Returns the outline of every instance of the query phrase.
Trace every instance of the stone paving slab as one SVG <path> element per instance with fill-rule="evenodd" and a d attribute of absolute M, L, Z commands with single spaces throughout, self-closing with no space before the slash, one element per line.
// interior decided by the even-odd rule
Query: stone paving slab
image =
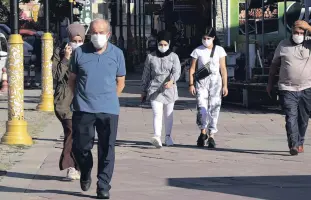
<path fill-rule="evenodd" d="M 40 101 L 40 97 L 41 91 L 39 90 L 24 90 L 24 114 L 25 120 L 28 125 L 28 133 L 33 137 L 35 137 L 43 131 L 44 127 L 48 124 L 50 120 L 54 119 L 54 113 L 49 113 L 36 111 L 36 107 Z M 29 150 L 29 147 L 21 146 L 11 146 L 0 144 L 0 174 L 5 173 L 5 171 L 11 168 L 14 164 L 19 162 L 25 151 Z M 0 98 L 0 139 L 6 131 L 6 123 L 8 118 L 8 114 L 7 107 L 8 107 L 7 96 L 1 93 Z M 0 182 L 2 177 L 0 176 Z"/>
<path fill-rule="evenodd" d="M 311 155 L 311 141 L 307 135 L 305 153 L 295 157 L 289 156 L 286 142 L 284 126 L 284 116 L 276 113 L 250 111 L 228 107 L 222 109 L 219 125 L 219 132 L 216 137 L 218 148 L 214 150 L 195 147 L 196 141 L 199 131 L 195 124 L 195 110 L 192 103 L 192 99 L 185 91 L 181 92 L 180 105 L 186 105 L 182 108 L 175 111 L 174 120 L 173 137 L 176 144 L 174 147 L 164 147 L 160 149 L 156 149 L 148 143 L 152 134 L 152 113 L 149 107 L 134 107 L 139 104 L 139 94 L 132 92 L 140 90 L 134 81 L 132 86 L 127 88 L 122 96 L 119 132 L 116 147 L 116 166 L 112 184 L 111 199 L 118 200 L 187 200 L 191 199 L 206 200 L 253 200 L 257 199 L 276 200 L 289 200 L 296 199 L 309 200 L 311 195 L 311 179 L 310 175 Z M 93 182 L 89 192 L 81 192 L 78 180 L 70 183 L 64 179 L 66 172 L 58 170 L 58 162 L 62 145 L 60 124 L 54 121 L 47 130 L 36 139 L 36 145 L 24 155 L 24 159 L 13 168 L 0 184 L 0 199 L 28 200 L 37 199 L 65 199 L 93 199 L 96 193 L 96 161 L 92 170 Z M 94 147 L 94 161 L 97 160 L 96 147 Z M 132 100 L 125 100 L 130 96 Z M 189 104 L 183 104 L 189 100 Z"/>

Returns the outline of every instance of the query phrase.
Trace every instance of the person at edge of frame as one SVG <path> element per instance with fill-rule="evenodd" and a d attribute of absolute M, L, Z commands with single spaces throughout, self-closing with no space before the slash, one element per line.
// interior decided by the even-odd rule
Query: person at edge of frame
<path fill-rule="evenodd" d="M 311 108 L 311 61 L 310 57 L 311 51 L 311 38 L 306 36 L 307 32 L 311 33 L 311 26 L 306 22 L 301 20 L 297 20 L 292 27 L 292 33 L 290 38 L 282 40 L 277 47 L 274 53 L 274 57 L 271 64 L 269 74 L 269 78 L 267 87 L 267 91 L 270 97 L 277 71 L 279 68 L 279 78 L 278 85 L 280 102 L 282 109 L 285 114 L 286 128 L 289 151 L 290 155 L 296 155 L 304 152 L 304 140 L 308 124 Z"/>

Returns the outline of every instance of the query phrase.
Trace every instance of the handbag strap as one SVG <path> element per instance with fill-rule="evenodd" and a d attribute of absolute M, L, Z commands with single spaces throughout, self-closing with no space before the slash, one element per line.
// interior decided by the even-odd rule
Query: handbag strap
<path fill-rule="evenodd" d="M 210 58 L 213 58 L 215 52 L 216 46 L 215 44 L 212 49 L 212 51 L 210 55 Z M 198 62 L 197 60 L 195 72 L 196 71 L 198 70 Z"/>
<path fill-rule="evenodd" d="M 149 64 L 149 72 L 150 70 L 149 75 L 149 81 L 153 80 L 152 79 L 152 73 L 151 75 L 152 71 L 151 64 Z M 170 73 L 168 77 L 171 77 L 169 76 L 173 75 L 173 66 L 172 69 L 171 68 Z M 174 62 L 173 58 L 172 57 L 170 58 L 172 62 Z M 157 91 L 162 88 L 161 86 L 160 89 L 159 87 Z"/>

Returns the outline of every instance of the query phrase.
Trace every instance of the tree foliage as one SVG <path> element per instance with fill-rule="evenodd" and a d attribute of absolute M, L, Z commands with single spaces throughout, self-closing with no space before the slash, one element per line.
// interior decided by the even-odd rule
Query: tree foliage
<path fill-rule="evenodd" d="M 9 14 L 9 0 L 1 0 L 0 3 L 0 23 L 7 23 L 9 19 L 8 20 Z"/>

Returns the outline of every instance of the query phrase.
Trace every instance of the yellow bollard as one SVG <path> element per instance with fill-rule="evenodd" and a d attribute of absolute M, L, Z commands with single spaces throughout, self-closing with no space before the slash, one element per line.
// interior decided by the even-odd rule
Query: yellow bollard
<path fill-rule="evenodd" d="M 38 106 L 37 107 L 38 110 L 43 111 L 52 112 L 54 111 L 54 107 L 53 86 L 52 65 L 52 61 L 51 59 L 53 55 L 53 38 L 51 34 L 52 33 L 44 33 L 43 37 L 42 38 L 42 89 L 41 100 Z"/>
<path fill-rule="evenodd" d="M 27 123 L 24 119 L 24 77 L 23 54 L 23 41 L 21 35 L 17 34 L 11 34 L 9 40 L 10 47 L 9 50 L 9 56 L 8 69 L 9 81 L 8 104 L 8 120 L 6 124 L 6 132 L 0 141 L 5 144 L 16 145 L 32 145 L 33 143 L 32 139 L 29 135 L 27 129 Z"/>

